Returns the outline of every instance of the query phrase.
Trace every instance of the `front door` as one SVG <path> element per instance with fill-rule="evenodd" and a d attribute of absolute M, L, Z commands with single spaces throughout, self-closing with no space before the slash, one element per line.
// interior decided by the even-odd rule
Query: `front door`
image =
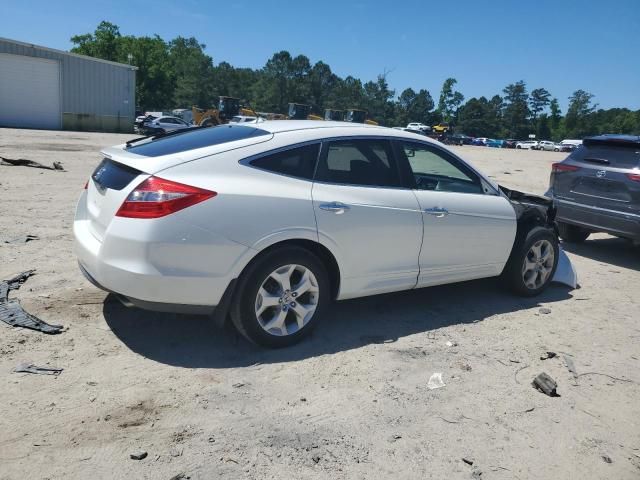
<path fill-rule="evenodd" d="M 433 145 L 419 142 L 399 141 L 397 150 L 400 161 L 408 163 L 414 180 L 414 191 L 420 205 L 424 222 L 424 232 L 420 258 L 420 270 L 418 286 L 427 286 L 499 275 L 508 259 L 515 237 L 517 224 L 515 212 L 509 201 L 497 192 L 468 166 L 445 150 Z"/>
<path fill-rule="evenodd" d="M 340 264 L 342 280 L 340 288 L 339 298 L 345 298 L 415 288 L 418 272 L 418 261 L 423 230 L 422 217 L 417 199 L 411 190 L 402 184 L 390 141 L 382 139 L 354 139 L 324 142 L 312 190 L 313 202 L 320 241 L 336 254 Z"/>

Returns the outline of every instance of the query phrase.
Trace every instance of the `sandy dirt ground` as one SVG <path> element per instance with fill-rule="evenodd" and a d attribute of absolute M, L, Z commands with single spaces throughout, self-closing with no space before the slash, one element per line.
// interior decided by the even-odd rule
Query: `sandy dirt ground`
<path fill-rule="evenodd" d="M 216 330 L 207 318 L 152 313 L 126 308 L 86 282 L 78 270 L 72 250 L 72 222 L 75 203 L 86 180 L 101 158 L 98 149 L 132 138 L 122 135 L 0 129 L 0 156 L 63 163 L 66 173 L 0 165 L 0 279 L 33 268 L 38 272 L 11 296 L 19 298 L 26 310 L 51 323 L 64 324 L 65 332 L 54 335 L 0 325 L 0 479 L 169 479 L 173 478 L 340 479 L 402 478 L 467 479 L 640 479 L 640 252 L 624 241 L 598 233 L 580 246 L 564 245 L 580 276 L 581 289 L 554 286 L 536 299 L 516 298 L 500 289 L 493 279 L 341 302 L 309 340 L 289 349 L 268 352 L 250 345 L 231 331 Z M 457 151 L 506 186 L 540 194 L 546 190 L 551 163 L 565 157 L 558 153 L 459 147 Z M 533 389 L 530 381 L 542 371 L 556 379 L 560 396 L 553 399 Z M 11 372 L 21 361 L 65 369 L 58 377 Z M 426 384 L 433 372 L 441 372 L 446 387 L 430 391 Z M 3 243 L 30 233 L 41 239 L 23 244 Z M 564 355 L 574 360 L 577 378 L 566 368 Z M 137 451 L 149 452 L 144 460 L 129 459 Z M 559 354 L 555 359 L 539 359 L 547 350 Z"/>

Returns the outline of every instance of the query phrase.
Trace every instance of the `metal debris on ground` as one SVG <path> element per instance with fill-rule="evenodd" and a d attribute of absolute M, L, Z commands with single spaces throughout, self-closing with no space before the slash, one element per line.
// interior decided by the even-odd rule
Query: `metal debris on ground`
<path fill-rule="evenodd" d="M 52 166 L 48 166 L 32 160 L 24 159 L 12 159 L 0 156 L 0 165 L 9 166 L 22 166 L 36 168 L 61 171 L 65 171 L 61 163 L 59 162 L 53 162 Z"/>
<path fill-rule="evenodd" d="M 442 379 L 442 373 L 436 373 L 432 374 L 427 384 L 427 388 L 431 390 L 441 388 L 445 386 L 445 384 Z"/>
<path fill-rule="evenodd" d="M 137 451 L 139 452 L 132 453 L 130 454 L 130 458 L 134 460 L 142 460 L 147 457 L 148 453 L 145 451 Z"/>
<path fill-rule="evenodd" d="M 462 461 L 470 466 L 474 464 L 474 461 L 466 458 L 464 457 L 463 456 Z"/>
<path fill-rule="evenodd" d="M 18 300 L 8 300 L 8 291 L 19 289 L 26 280 L 31 276 L 35 274 L 35 270 L 30 270 L 17 275 L 10 279 L 0 282 L 0 320 L 12 326 L 27 328 L 40 331 L 49 334 L 56 334 L 61 332 L 63 326 L 49 324 L 30 314 L 23 310 Z"/>
<path fill-rule="evenodd" d="M 543 307 L 539 309 L 539 313 L 542 314 L 548 314 L 552 313 L 552 311 L 551 309 L 546 307 Z"/>
<path fill-rule="evenodd" d="M 533 380 L 532 385 L 537 389 L 548 396 L 555 397 L 561 396 L 556 392 L 557 387 L 557 383 L 546 373 L 542 372 Z"/>
<path fill-rule="evenodd" d="M 40 367 L 33 364 L 27 363 L 21 363 L 13 369 L 13 372 L 18 373 L 27 373 L 47 375 L 58 375 L 64 370 L 61 368 Z"/>
<path fill-rule="evenodd" d="M 545 360 L 553 358 L 557 356 L 558 355 L 554 352 L 551 352 L 549 351 L 544 354 L 540 356 L 540 360 Z"/>
<path fill-rule="evenodd" d="M 36 235 L 27 234 L 27 235 L 10 239 L 4 240 L 4 243 L 9 244 L 21 244 L 26 243 L 30 241 L 37 240 L 40 238 Z"/>

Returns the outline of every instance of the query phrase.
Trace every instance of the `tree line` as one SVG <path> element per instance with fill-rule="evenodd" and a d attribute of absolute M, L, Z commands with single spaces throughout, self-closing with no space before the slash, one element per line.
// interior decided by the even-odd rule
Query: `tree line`
<path fill-rule="evenodd" d="M 476 137 L 509 138 L 521 139 L 533 134 L 542 139 L 581 138 L 588 135 L 604 133 L 640 134 L 640 110 L 632 111 L 626 108 L 599 109 L 591 93 L 578 89 L 570 96 L 567 110 L 563 115 L 557 98 L 544 88 L 536 88 L 530 91 L 523 80 L 507 85 L 501 93 L 489 98 L 483 96 L 466 100 L 463 94 L 456 89 L 457 79 L 446 78 L 436 102 L 428 90 L 407 88 L 398 95 L 388 84 L 386 71 L 367 83 L 350 75 L 343 78 L 333 73 L 329 64 L 319 61 L 312 65 L 308 57 L 301 55 L 293 56 L 287 51 L 276 52 L 261 69 L 237 68 L 226 62 L 215 63 L 204 51 L 206 46 L 193 37 L 178 37 L 167 42 L 157 35 L 139 37 L 121 34 L 117 25 L 102 21 L 94 32 L 71 37 L 72 52 L 136 66 L 136 100 L 142 110 L 216 106 L 218 96 L 235 96 L 257 111 L 286 113 L 289 102 L 309 104 L 314 112 L 322 114 L 326 108 L 340 109 L 359 108 L 367 111 L 369 117 L 386 126 L 405 126 L 410 122 L 421 122 L 429 126 L 446 121 L 458 132 Z"/>

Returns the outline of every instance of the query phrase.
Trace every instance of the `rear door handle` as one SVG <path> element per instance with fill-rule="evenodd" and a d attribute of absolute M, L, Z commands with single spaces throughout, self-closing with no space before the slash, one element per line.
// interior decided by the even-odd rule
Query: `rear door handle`
<path fill-rule="evenodd" d="M 438 218 L 441 218 L 449 214 L 449 212 L 447 209 L 439 207 L 431 207 L 433 208 L 428 208 L 423 211 L 426 213 L 432 215 Z"/>
<path fill-rule="evenodd" d="M 332 212 L 336 214 L 342 214 L 346 211 L 350 209 L 350 207 L 342 202 L 338 202 L 334 201 L 329 203 L 320 204 L 319 207 L 321 210 L 328 211 Z"/>

